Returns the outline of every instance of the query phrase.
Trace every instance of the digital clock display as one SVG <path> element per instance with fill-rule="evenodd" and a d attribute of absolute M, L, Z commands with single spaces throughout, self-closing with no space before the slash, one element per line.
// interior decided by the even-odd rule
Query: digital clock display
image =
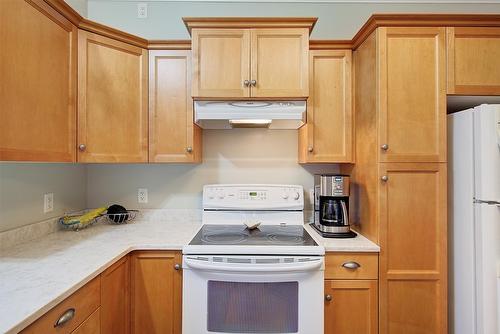
<path fill-rule="evenodd" d="M 257 196 L 257 192 L 249 192 L 249 196 L 253 196 L 251 197 L 256 196 Z"/>

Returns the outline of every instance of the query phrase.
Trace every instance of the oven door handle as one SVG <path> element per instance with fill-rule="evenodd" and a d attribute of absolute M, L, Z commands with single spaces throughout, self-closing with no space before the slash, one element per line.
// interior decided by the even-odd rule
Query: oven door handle
<path fill-rule="evenodd" d="M 216 263 L 193 259 L 185 258 L 184 263 L 188 267 L 193 269 L 224 272 L 263 272 L 267 273 L 274 272 L 298 272 L 318 270 L 322 267 L 323 261 L 322 259 L 308 261 L 308 262 L 269 264 L 248 264 Z"/>

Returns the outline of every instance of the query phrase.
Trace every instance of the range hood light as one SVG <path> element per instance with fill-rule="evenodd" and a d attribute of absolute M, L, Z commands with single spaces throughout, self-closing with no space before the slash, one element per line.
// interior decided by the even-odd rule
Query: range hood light
<path fill-rule="evenodd" d="M 273 120 L 267 119 L 232 119 L 228 121 L 232 128 L 267 128 L 271 125 L 272 121 Z"/>

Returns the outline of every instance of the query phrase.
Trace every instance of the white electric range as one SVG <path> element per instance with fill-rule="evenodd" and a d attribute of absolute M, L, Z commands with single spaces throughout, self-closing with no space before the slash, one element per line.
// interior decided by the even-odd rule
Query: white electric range
<path fill-rule="evenodd" d="M 183 248 L 183 334 L 221 333 L 281 333 L 318 334 L 323 333 L 324 248 L 316 243 L 303 226 L 304 222 L 303 210 L 304 202 L 302 185 L 253 185 L 249 184 L 223 185 L 205 185 L 203 192 L 203 225 L 191 242 Z M 258 228 L 250 229 L 246 226 L 258 224 Z"/>

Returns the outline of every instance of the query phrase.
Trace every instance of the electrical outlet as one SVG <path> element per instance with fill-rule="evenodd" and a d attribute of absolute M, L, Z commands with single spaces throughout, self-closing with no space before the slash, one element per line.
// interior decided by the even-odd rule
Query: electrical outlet
<path fill-rule="evenodd" d="M 139 188 L 138 191 L 138 203 L 148 203 L 148 189 L 146 188 Z"/>
<path fill-rule="evenodd" d="M 314 193 L 314 189 L 309 189 L 309 200 L 311 205 L 314 205 L 314 198 L 315 194 Z"/>
<path fill-rule="evenodd" d="M 137 6 L 137 18 L 147 18 L 148 16 L 148 4 L 146 3 L 138 3 Z"/>
<path fill-rule="evenodd" d="M 54 202 L 53 193 L 46 193 L 48 194 L 44 194 L 44 213 L 52 212 L 54 207 Z"/>

